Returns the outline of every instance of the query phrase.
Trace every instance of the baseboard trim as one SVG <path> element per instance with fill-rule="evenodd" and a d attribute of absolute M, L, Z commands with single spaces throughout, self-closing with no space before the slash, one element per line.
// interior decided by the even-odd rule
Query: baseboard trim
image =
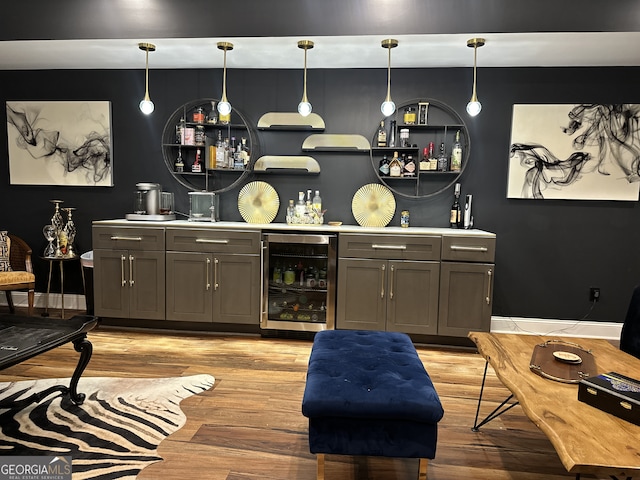
<path fill-rule="evenodd" d="M 493 316 L 491 322 L 491 332 L 500 333 L 533 334 L 545 336 L 549 335 L 567 337 L 597 338 L 601 338 L 609 340 L 619 340 L 623 323 L 570 320 L 542 319 L 534 318 Z"/>
<path fill-rule="evenodd" d="M 64 298 L 64 308 L 71 310 L 86 310 L 85 296 L 80 294 L 69 294 L 65 293 Z M 12 292 L 12 297 L 15 307 L 28 308 L 28 299 L 27 292 Z M 58 293 L 49 293 L 48 308 L 55 309 L 62 309 L 62 295 Z M 34 299 L 34 307 L 44 309 L 47 305 L 47 296 L 46 292 L 36 292 Z M 0 294 L 0 306 L 7 306 L 6 295 Z"/>

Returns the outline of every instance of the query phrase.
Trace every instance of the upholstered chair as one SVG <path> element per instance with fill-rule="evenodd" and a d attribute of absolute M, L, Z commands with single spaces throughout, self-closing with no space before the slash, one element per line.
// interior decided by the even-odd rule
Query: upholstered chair
<path fill-rule="evenodd" d="M 622 329 L 620 340 L 620 348 L 621 350 L 634 356 L 640 359 L 640 286 L 636 286 L 634 289 Z"/>
<path fill-rule="evenodd" d="M 33 272 L 31 257 L 33 251 L 26 242 L 19 237 L 0 230 L 0 291 L 5 291 L 8 305 L 11 313 L 15 313 L 15 310 L 12 297 L 12 291 L 22 291 L 26 290 L 28 293 L 28 315 L 33 316 L 34 304 L 35 276 Z"/>

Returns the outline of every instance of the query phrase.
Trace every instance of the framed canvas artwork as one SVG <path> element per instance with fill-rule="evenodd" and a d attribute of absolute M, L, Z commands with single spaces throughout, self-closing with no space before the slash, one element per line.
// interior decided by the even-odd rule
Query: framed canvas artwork
<path fill-rule="evenodd" d="M 507 193 L 507 198 L 594 200 L 615 200 L 638 201 L 640 188 L 640 104 L 563 104 L 547 105 L 515 104 L 513 109 Z"/>
<path fill-rule="evenodd" d="M 111 106 L 109 101 L 7 101 L 6 105 L 10 183 L 17 185 L 105 186 L 113 186 L 112 163 Z"/>

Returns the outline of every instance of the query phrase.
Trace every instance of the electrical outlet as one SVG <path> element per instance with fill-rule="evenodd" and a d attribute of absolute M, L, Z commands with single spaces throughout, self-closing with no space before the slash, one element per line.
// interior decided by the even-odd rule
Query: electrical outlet
<path fill-rule="evenodd" d="M 591 287 L 590 290 L 589 296 L 589 300 L 592 302 L 598 302 L 600 298 L 600 288 L 598 287 Z"/>

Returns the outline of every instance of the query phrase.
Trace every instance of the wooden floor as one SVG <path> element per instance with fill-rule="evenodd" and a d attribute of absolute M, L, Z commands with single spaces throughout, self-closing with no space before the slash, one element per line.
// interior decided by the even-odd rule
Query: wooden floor
<path fill-rule="evenodd" d="M 159 451 L 164 460 L 145 469 L 137 478 L 143 480 L 201 478 L 209 480 L 314 480 L 316 473 L 315 457 L 308 452 L 307 421 L 300 411 L 311 341 L 278 339 L 245 336 L 146 332 L 100 327 L 88 334 L 95 351 L 84 376 L 159 377 L 208 373 L 216 378 L 214 389 L 182 401 L 182 408 L 187 416 L 186 425 L 162 443 Z M 517 407 L 485 426 L 478 433 L 471 432 L 485 361 L 474 351 L 445 349 L 417 345 L 417 349 L 436 387 L 446 414 L 439 425 L 439 437 L 436 458 L 428 463 L 429 480 L 471 479 L 486 480 L 518 479 L 527 480 L 569 479 L 551 444 Z M 401 480 L 417 478 L 418 460 L 368 457 L 327 456 L 326 480 Z M 71 345 L 66 345 L 1 372 L 0 381 L 72 376 L 78 356 Z M 490 369 L 481 413 L 487 414 L 509 394 Z"/>

